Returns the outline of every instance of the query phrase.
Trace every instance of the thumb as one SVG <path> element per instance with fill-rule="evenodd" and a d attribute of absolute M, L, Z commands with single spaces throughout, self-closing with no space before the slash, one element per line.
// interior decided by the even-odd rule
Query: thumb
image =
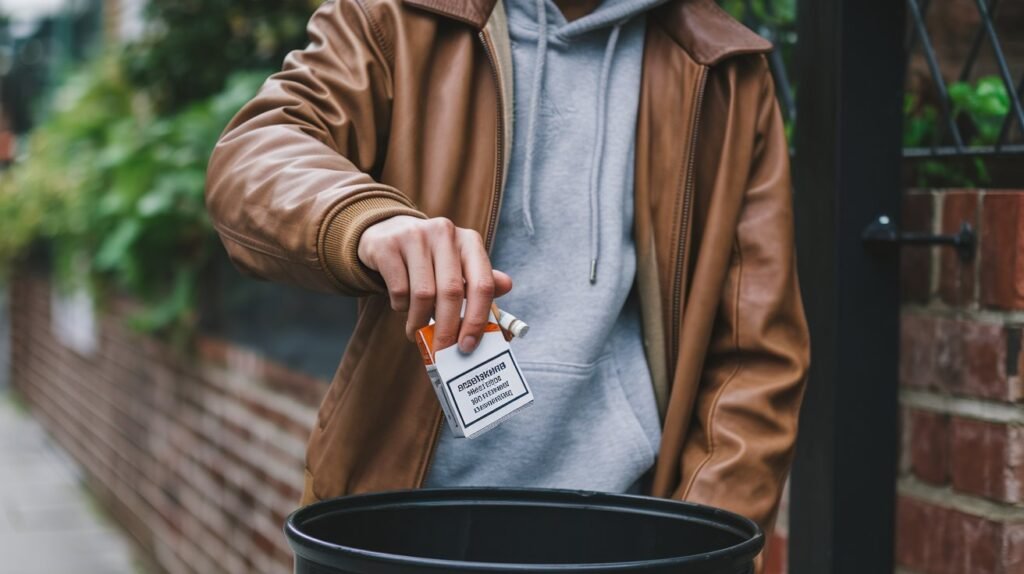
<path fill-rule="evenodd" d="M 503 272 L 498 270 L 492 270 L 495 289 L 494 297 L 499 297 L 505 295 L 512 289 L 513 285 L 511 277 Z"/>

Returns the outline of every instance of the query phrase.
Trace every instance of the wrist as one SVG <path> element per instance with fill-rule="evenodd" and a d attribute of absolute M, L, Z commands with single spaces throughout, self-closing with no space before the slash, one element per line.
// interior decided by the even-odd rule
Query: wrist
<path fill-rule="evenodd" d="M 319 256 L 325 271 L 334 281 L 341 291 L 352 294 L 368 294 L 382 291 L 385 287 L 382 278 L 359 258 L 359 247 L 364 230 L 380 222 L 396 216 L 407 216 L 425 219 L 425 215 L 417 211 L 409 205 L 393 197 L 376 195 L 355 200 L 338 209 L 326 219 L 323 225 L 319 242 Z"/>

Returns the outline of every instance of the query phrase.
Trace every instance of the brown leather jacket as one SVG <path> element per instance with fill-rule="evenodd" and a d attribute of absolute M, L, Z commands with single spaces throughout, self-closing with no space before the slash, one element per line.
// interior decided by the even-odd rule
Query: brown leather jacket
<path fill-rule="evenodd" d="M 390 309 L 381 278 L 362 265 L 356 255 L 361 231 L 395 214 L 451 218 L 458 226 L 479 230 L 489 246 L 494 235 L 511 146 L 511 54 L 502 4 L 493 0 L 335 0 L 324 4 L 310 20 L 311 45 L 294 53 L 228 126 L 212 155 L 206 196 L 213 221 L 237 267 L 257 277 L 361 297 L 354 334 L 323 402 L 308 447 L 304 502 L 356 492 L 417 487 L 424 479 L 441 426 L 441 413 L 415 347 L 404 338 L 403 318 Z M 673 0 L 648 16 L 635 156 L 635 234 L 646 351 L 663 420 L 663 436 L 651 493 L 733 509 L 770 528 L 790 463 L 809 358 L 809 339 L 796 277 L 787 144 L 765 56 L 771 45 L 724 14 L 712 0 Z"/>

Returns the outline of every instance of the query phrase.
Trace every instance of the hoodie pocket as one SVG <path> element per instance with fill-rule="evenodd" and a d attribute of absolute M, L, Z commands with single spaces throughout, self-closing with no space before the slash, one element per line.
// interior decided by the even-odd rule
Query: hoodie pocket
<path fill-rule="evenodd" d="M 581 366 L 552 363 L 528 364 L 525 368 L 526 378 L 533 386 L 539 411 L 551 411 L 547 416 L 552 432 L 549 438 L 553 443 L 552 450 L 561 453 L 562 460 L 557 462 L 558 474 L 566 478 L 566 484 L 560 486 L 615 492 L 624 492 L 654 464 L 655 452 L 625 392 L 613 359 L 607 356 L 591 365 Z"/>
<path fill-rule="evenodd" d="M 590 365 L 521 362 L 520 366 L 535 395 L 535 404 L 493 430 L 473 440 L 443 440 L 439 443 L 428 482 L 428 486 L 522 486 L 581 489 L 612 492 L 625 492 L 654 464 L 655 451 L 624 391 L 613 361 L 606 358 Z"/>

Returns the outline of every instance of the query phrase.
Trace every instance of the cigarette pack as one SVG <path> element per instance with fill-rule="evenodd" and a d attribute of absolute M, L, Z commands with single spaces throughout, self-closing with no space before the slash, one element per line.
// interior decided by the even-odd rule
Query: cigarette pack
<path fill-rule="evenodd" d="M 493 313 L 475 351 L 468 354 L 462 353 L 456 345 L 435 351 L 433 347 L 434 323 L 417 330 L 417 342 L 429 377 L 451 431 L 457 437 L 473 438 L 493 428 L 533 403 L 533 394 L 517 364 L 510 345 Z"/>

